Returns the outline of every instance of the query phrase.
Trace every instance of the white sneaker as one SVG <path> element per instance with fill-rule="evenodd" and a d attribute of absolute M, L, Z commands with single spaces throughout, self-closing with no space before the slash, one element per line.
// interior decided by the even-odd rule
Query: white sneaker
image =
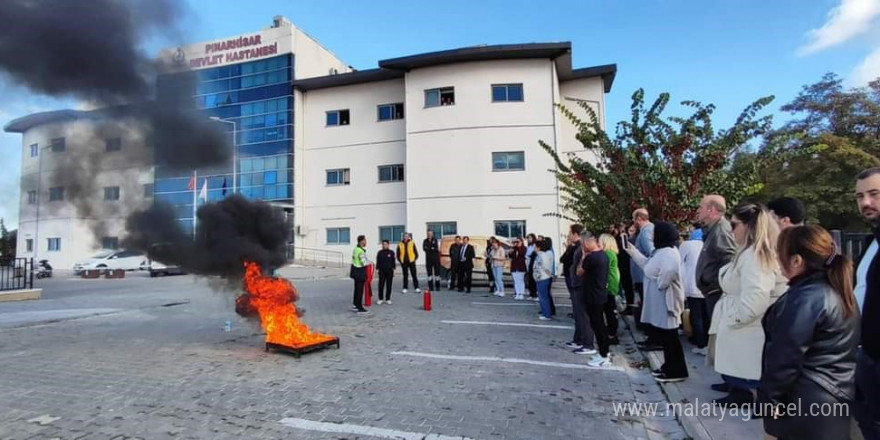
<path fill-rule="evenodd" d="M 386 302 L 385 300 L 385 304 L 390 305 L 392 304 L 392 301 L 391 300 L 387 300 Z"/>
<path fill-rule="evenodd" d="M 402 289 L 401 293 L 404 294 L 408 293 L 408 290 L 406 289 Z"/>
<path fill-rule="evenodd" d="M 421 293 L 421 289 L 420 288 L 416 288 L 415 291 L 417 293 Z"/>
<path fill-rule="evenodd" d="M 544 321 L 549 321 L 553 319 L 546 317 L 545 317 L 542 315 L 540 315 L 538 319 Z"/>
<path fill-rule="evenodd" d="M 525 300 L 525 297 L 521 295 L 516 295 L 518 296 L 515 296 L 514 300 L 518 301 L 522 301 Z"/>
<path fill-rule="evenodd" d="M 378 300 L 377 303 L 379 305 L 383 304 L 384 302 L 384 300 Z"/>
<path fill-rule="evenodd" d="M 610 353 L 607 357 L 603 357 L 599 355 L 594 355 L 591 359 L 587 364 L 592 367 L 599 368 L 604 368 L 609 367 L 613 365 L 610 358 Z"/>
<path fill-rule="evenodd" d="M 695 347 L 691 349 L 692 353 L 704 356 L 708 356 L 708 347 L 699 348 Z"/>

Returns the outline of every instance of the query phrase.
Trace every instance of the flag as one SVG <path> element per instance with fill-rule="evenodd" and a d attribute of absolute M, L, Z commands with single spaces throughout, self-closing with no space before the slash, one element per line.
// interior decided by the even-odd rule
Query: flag
<path fill-rule="evenodd" d="M 191 176 L 190 180 L 189 178 L 188 187 L 187 185 L 188 190 L 193 191 L 195 190 L 195 186 L 196 184 L 195 180 L 195 176 Z"/>
<path fill-rule="evenodd" d="M 205 179 L 202 187 L 199 193 L 198 197 L 206 202 L 207 202 L 208 196 L 207 192 L 208 188 L 207 179 Z"/>
<path fill-rule="evenodd" d="M 227 192 L 227 181 L 225 177 L 224 178 L 222 186 L 222 195 L 225 196 Z"/>

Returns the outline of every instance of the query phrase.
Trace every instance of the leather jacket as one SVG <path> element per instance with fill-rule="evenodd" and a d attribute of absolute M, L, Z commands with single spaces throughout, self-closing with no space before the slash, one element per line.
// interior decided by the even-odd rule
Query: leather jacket
<path fill-rule="evenodd" d="M 850 402 L 855 394 L 854 377 L 860 326 L 858 316 L 846 317 L 841 297 L 827 282 L 824 273 L 812 273 L 797 277 L 789 282 L 789 289 L 767 311 L 762 320 L 765 336 L 762 365 L 762 374 L 758 393 L 760 402 L 771 404 L 787 404 L 801 399 L 806 402 L 825 400 L 814 394 L 824 392 L 841 402 Z"/>

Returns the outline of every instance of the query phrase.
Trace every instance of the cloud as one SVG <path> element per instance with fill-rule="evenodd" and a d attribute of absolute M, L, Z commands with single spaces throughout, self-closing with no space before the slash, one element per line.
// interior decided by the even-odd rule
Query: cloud
<path fill-rule="evenodd" d="M 872 20 L 880 14 L 880 0 L 841 0 L 840 4 L 829 11 L 827 22 L 820 28 L 808 31 L 807 36 L 811 41 L 797 50 L 798 55 L 806 56 L 840 44 L 869 30 Z"/>
<path fill-rule="evenodd" d="M 849 83 L 855 86 L 864 86 L 869 82 L 880 77 L 880 47 L 878 47 L 861 62 L 851 73 L 849 79 Z"/>

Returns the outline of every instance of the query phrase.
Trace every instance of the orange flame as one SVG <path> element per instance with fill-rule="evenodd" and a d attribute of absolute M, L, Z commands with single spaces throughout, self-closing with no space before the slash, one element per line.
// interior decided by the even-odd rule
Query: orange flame
<path fill-rule="evenodd" d="M 295 287 L 287 279 L 264 276 L 258 264 L 251 262 L 245 262 L 245 269 L 244 286 L 247 293 L 247 298 L 245 308 L 251 308 L 258 313 L 262 327 L 266 334 L 266 342 L 279 344 L 295 348 L 327 342 L 337 339 L 335 337 L 310 331 L 308 326 L 299 321 L 299 313 L 294 304 L 298 297 Z"/>

